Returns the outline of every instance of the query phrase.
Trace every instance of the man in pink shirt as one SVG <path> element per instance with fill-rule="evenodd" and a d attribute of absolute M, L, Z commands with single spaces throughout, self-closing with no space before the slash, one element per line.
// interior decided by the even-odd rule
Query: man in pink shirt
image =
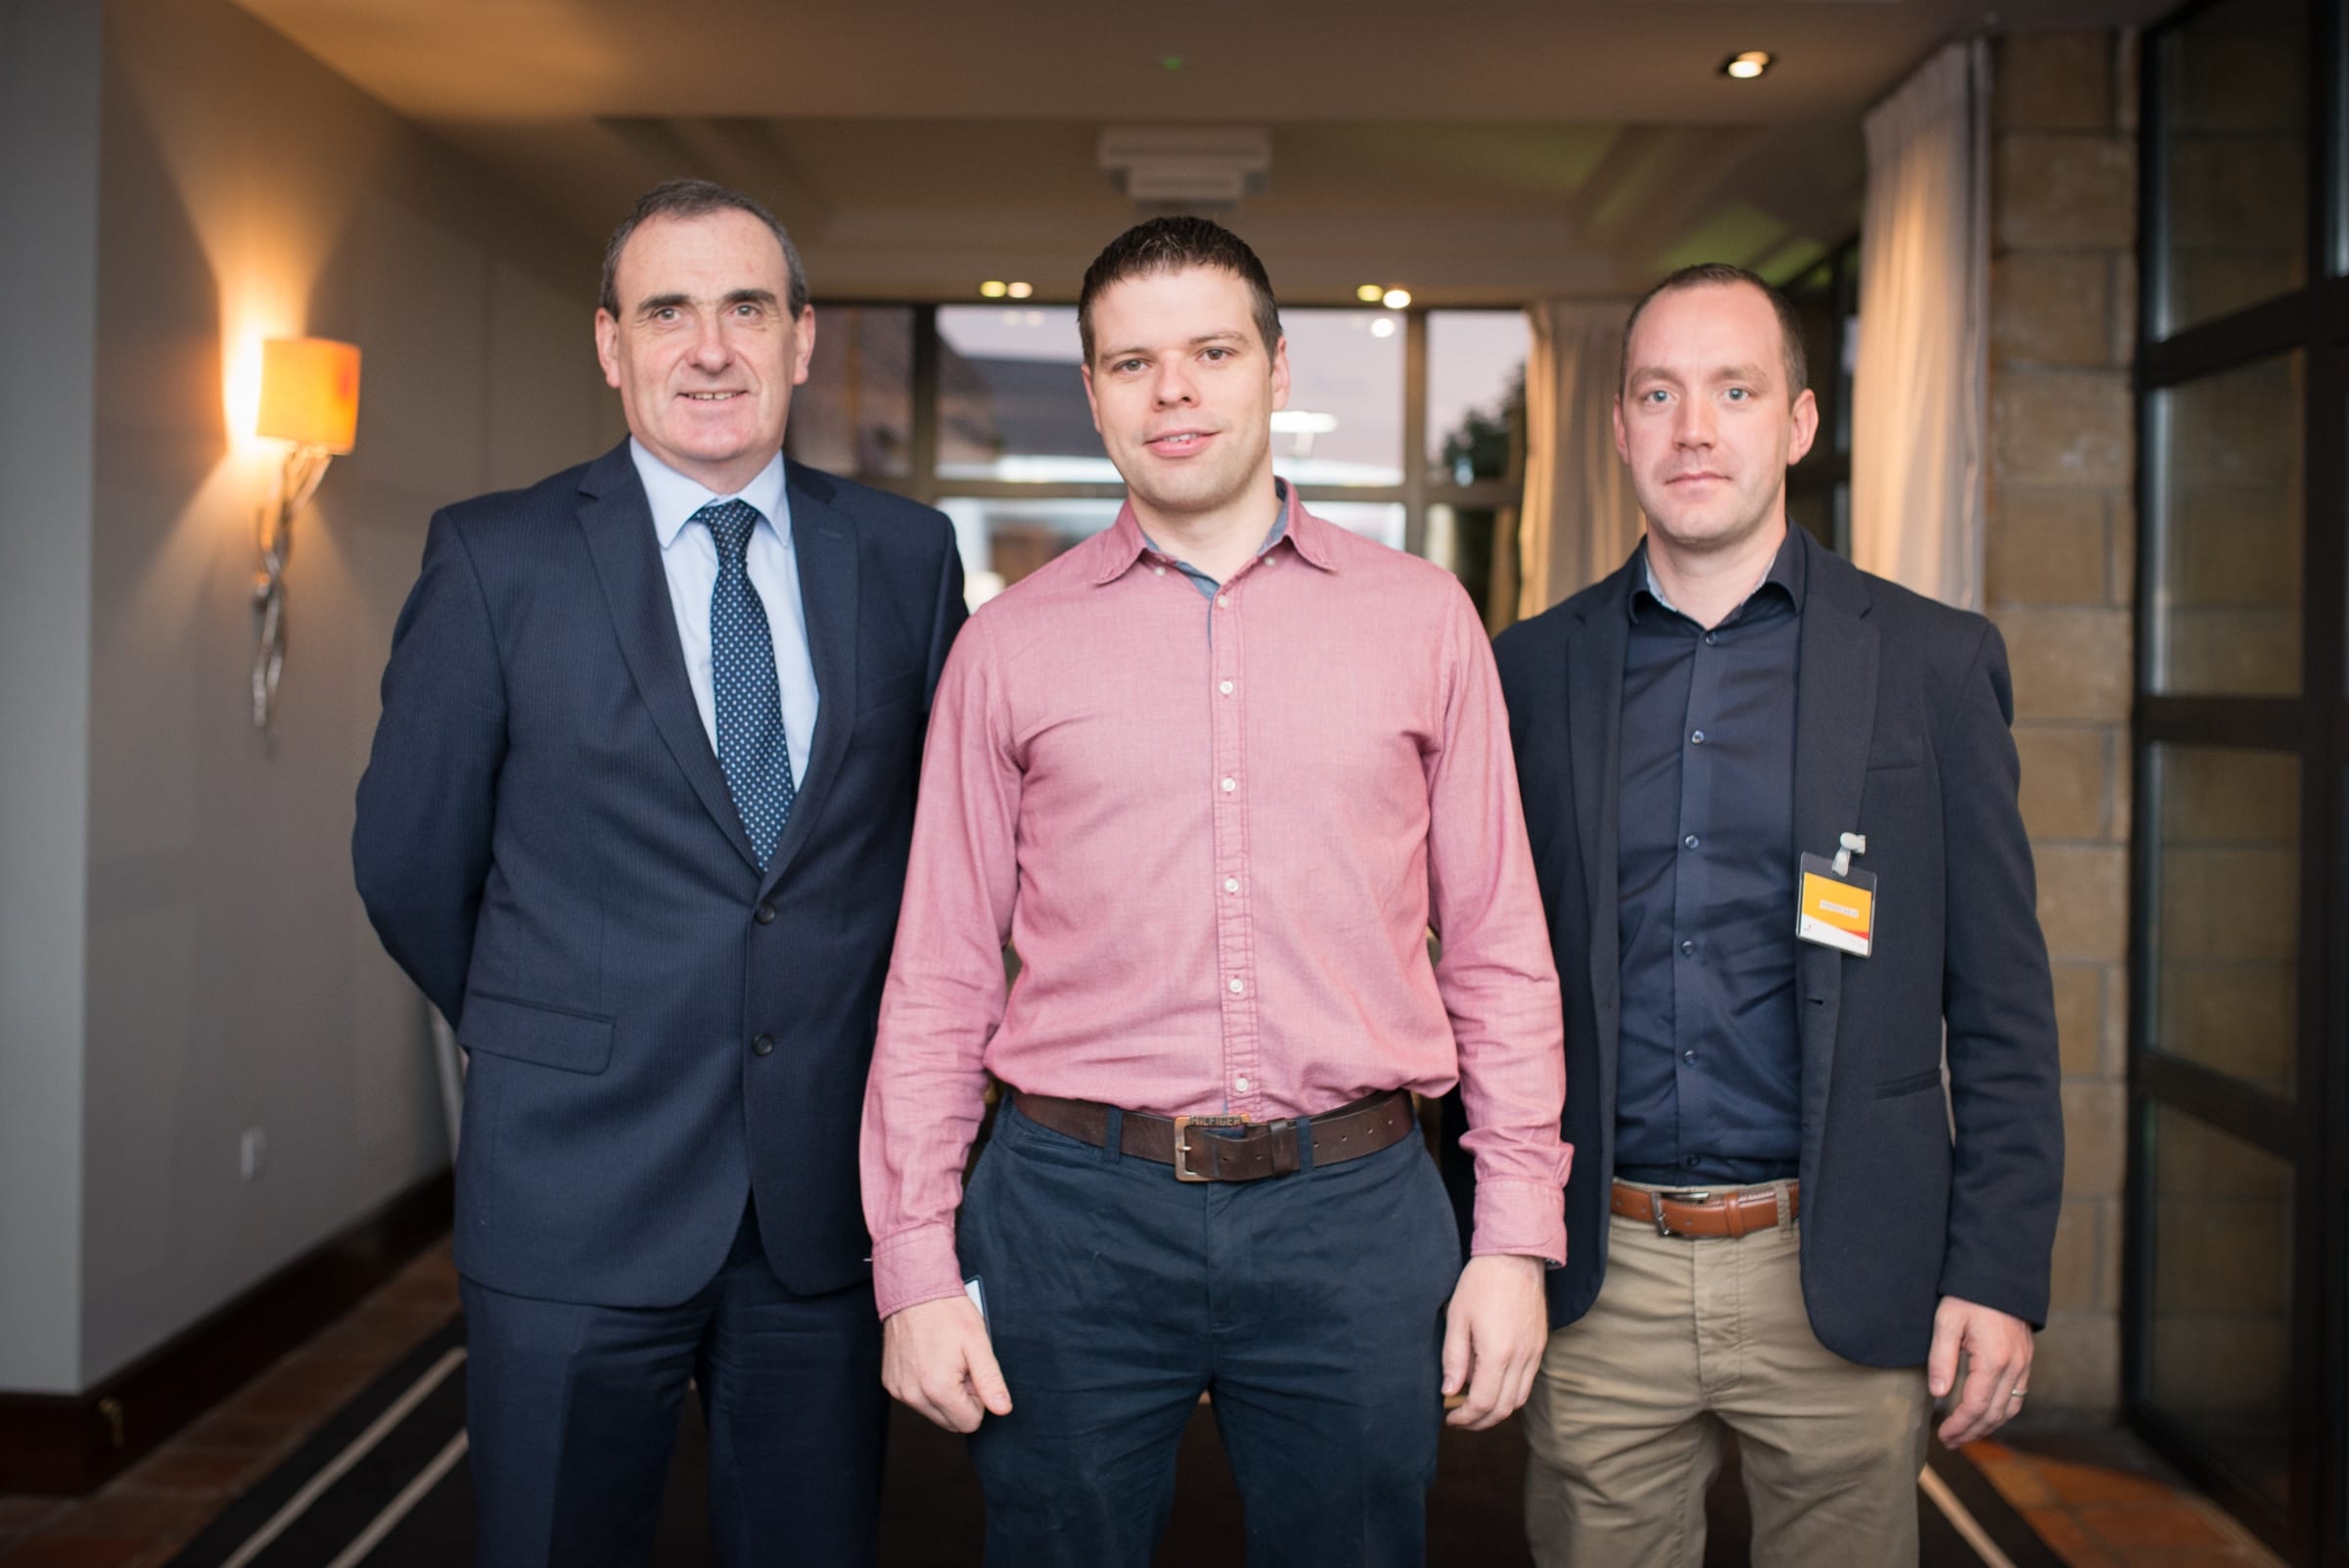
<path fill-rule="evenodd" d="M 1158 218 L 1122 235 L 1088 269 L 1079 302 L 1087 398 L 1129 497 L 1117 522 L 989 604 L 954 647 L 933 707 L 909 874 L 866 1099 L 861 1158 L 889 1391 L 943 1426 L 973 1434 L 992 1564 L 1146 1565 L 1173 1502 L 1174 1449 L 1207 1390 L 1247 1509 L 1251 1562 L 1417 1564 L 1444 1395 L 1461 1395 L 1451 1424 L 1487 1428 L 1524 1402 L 1544 1339 L 1543 1271 L 1564 1259 L 1561 1012 L 1492 655 L 1469 599 L 1449 574 L 1314 519 L 1273 476 L 1268 420 L 1289 392 L 1286 347 L 1266 271 L 1242 241 L 1202 218 Z M 1410 1094 L 1442 1094 L 1459 1083 L 1478 1180 L 1470 1261 L 1413 1118 Z M 967 1195 L 960 1180 L 990 1073 L 1005 1102 Z M 1003 945 L 1023 960 L 1007 996 Z"/>

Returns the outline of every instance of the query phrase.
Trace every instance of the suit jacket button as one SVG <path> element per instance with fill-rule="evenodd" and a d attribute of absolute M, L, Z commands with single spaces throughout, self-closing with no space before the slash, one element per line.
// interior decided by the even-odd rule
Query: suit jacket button
<path fill-rule="evenodd" d="M 774 1040 L 770 1036 L 762 1034 L 756 1037 L 751 1044 L 754 1055 L 762 1057 L 770 1054 L 774 1048 Z"/>
<path fill-rule="evenodd" d="M 770 902 L 762 902 L 758 907 L 755 913 L 755 918 L 760 925 L 771 925 L 776 918 L 776 910 Z"/>

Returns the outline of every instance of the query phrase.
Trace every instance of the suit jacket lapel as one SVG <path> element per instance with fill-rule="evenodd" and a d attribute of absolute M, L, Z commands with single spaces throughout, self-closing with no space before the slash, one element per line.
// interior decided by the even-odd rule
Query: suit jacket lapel
<path fill-rule="evenodd" d="M 830 501 L 832 490 L 815 472 L 787 461 L 787 493 L 802 607 L 819 698 L 817 721 L 810 744 L 810 756 L 800 769 L 793 812 L 766 870 L 761 897 L 773 886 L 806 841 L 850 745 L 857 710 L 858 684 L 857 636 L 859 561 L 854 524 Z"/>
<path fill-rule="evenodd" d="M 1846 561 L 1805 539 L 1807 580 L 1798 669 L 1794 800 L 1796 853 L 1833 854 L 1842 833 L 1856 830 L 1875 718 L 1879 646 L 1876 628 L 1866 621 L 1870 601 L 1865 577 Z M 1817 944 L 1797 943 L 1806 1166 L 1815 1166 L 1816 1144 L 1823 1130 L 1827 1088 L 1833 1061 L 1844 964 L 1862 961 Z"/>
<path fill-rule="evenodd" d="M 1598 1053 L 1603 1134 L 1611 1141 L 1617 1055 L 1620 980 L 1619 889 L 1617 845 L 1620 800 L 1620 740 L 1624 663 L 1627 643 L 1630 569 L 1620 570 L 1585 614 L 1567 645 L 1570 759 L 1581 857 L 1589 902 L 1589 984 L 1600 1035 Z"/>
<path fill-rule="evenodd" d="M 757 861 L 704 726 L 686 670 L 674 612 L 647 499 L 624 441 L 591 465 L 581 483 L 579 524 L 600 579 L 623 658 L 661 735 L 703 805 L 746 862 L 756 868 Z"/>

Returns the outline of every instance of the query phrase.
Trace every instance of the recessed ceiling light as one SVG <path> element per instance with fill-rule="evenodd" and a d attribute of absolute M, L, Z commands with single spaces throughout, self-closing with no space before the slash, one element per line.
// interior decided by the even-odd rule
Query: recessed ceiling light
<path fill-rule="evenodd" d="M 1007 292 L 1007 284 L 998 280 L 989 280 L 980 284 L 980 293 L 984 298 L 992 299 L 1003 298 Z"/>
<path fill-rule="evenodd" d="M 1723 73 L 1734 79 L 1751 79 L 1760 77 L 1774 63 L 1771 52 L 1760 50 L 1749 50 L 1734 54 L 1720 67 Z"/>
<path fill-rule="evenodd" d="M 1369 322 L 1369 331 L 1373 337 L 1381 339 L 1392 338 L 1397 327 L 1392 317 L 1378 317 Z"/>
<path fill-rule="evenodd" d="M 1014 281 L 1009 284 L 1007 292 L 1010 298 L 1024 300 L 1030 298 L 1034 292 L 1031 284 L 1024 281 Z"/>
<path fill-rule="evenodd" d="M 1406 290 L 1400 288 L 1390 288 L 1383 294 L 1381 302 L 1390 310 L 1405 310 L 1411 303 L 1411 296 Z"/>
<path fill-rule="evenodd" d="M 1380 303 L 1385 291 L 1382 285 L 1374 283 L 1367 283 L 1358 287 L 1357 296 L 1359 300 L 1368 303 Z"/>

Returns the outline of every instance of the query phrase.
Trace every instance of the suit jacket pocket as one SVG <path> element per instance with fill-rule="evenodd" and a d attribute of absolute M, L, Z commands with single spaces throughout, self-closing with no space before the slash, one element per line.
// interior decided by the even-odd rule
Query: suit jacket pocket
<path fill-rule="evenodd" d="M 858 694 L 858 707 L 861 712 L 873 712 L 920 694 L 922 673 L 919 669 L 905 669 L 863 684 Z"/>
<path fill-rule="evenodd" d="M 464 1002 L 459 1038 L 465 1048 L 590 1076 L 606 1071 L 611 1057 L 614 1026 L 611 1018 L 567 1011 L 480 992 L 470 992 Z"/>
<path fill-rule="evenodd" d="M 1880 1083 L 1876 1088 L 1876 1098 L 1889 1099 L 1939 1087 L 1944 1080 L 1939 1067 L 1928 1072 L 1913 1074 Z"/>

